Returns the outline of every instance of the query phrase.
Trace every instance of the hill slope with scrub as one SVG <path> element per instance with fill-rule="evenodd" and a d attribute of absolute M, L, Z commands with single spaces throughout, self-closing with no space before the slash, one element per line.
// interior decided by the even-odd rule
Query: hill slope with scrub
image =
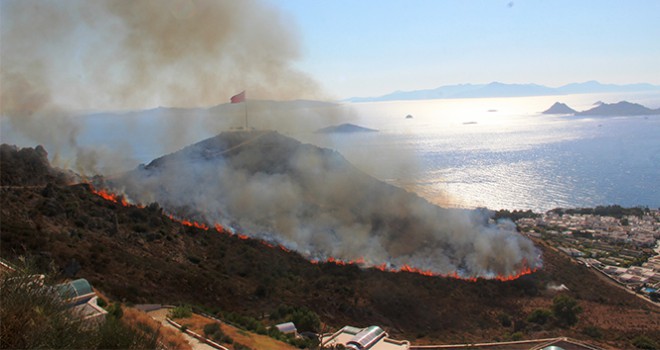
<path fill-rule="evenodd" d="M 21 256 L 30 256 L 42 270 L 55 266 L 63 277 L 84 277 L 114 300 L 135 303 L 195 304 L 210 312 L 235 313 L 260 319 L 283 305 L 305 306 L 320 316 L 321 321 L 333 327 L 340 327 L 347 324 L 359 326 L 380 325 L 395 337 L 408 339 L 415 343 L 443 343 L 568 335 L 608 347 L 629 347 L 630 341 L 637 335 L 660 340 L 659 310 L 606 283 L 584 267 L 573 263 L 566 257 L 542 245 L 544 267 L 535 273 L 507 282 L 480 279 L 474 282 L 451 278 L 431 277 L 409 272 L 392 273 L 351 265 L 343 266 L 333 263 L 311 263 L 299 254 L 252 239 L 188 226 L 169 218 L 158 204 L 150 204 L 144 207 L 126 206 L 94 194 L 88 184 L 68 184 L 62 177 L 46 175 L 57 171 L 48 166 L 12 179 L 11 186 L 5 183 L 5 156 L 10 153 L 13 162 L 29 161 L 37 150 L 2 146 L 2 193 L 0 205 L 0 251 L 3 258 L 14 260 Z M 551 283 L 564 284 L 570 289 L 566 294 L 577 301 L 582 310 L 576 325 L 564 328 L 555 322 L 540 324 L 528 321 L 529 315 L 538 308 L 551 308 L 556 294 L 546 287 Z"/>

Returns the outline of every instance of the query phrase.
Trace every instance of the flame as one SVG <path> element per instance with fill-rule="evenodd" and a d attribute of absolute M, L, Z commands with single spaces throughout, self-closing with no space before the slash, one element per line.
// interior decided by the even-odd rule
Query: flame
<path fill-rule="evenodd" d="M 128 208 L 129 204 L 123 196 L 118 195 L 108 192 L 107 191 L 103 189 L 97 190 L 90 184 L 90 188 L 92 192 L 93 193 L 107 200 L 124 206 Z"/>
<path fill-rule="evenodd" d="M 346 260 L 329 256 L 323 260 L 314 258 L 309 259 L 311 264 L 318 264 L 323 263 L 334 264 L 340 266 L 357 266 L 376 269 L 384 272 L 397 273 L 412 273 L 432 277 L 438 277 L 458 279 L 471 282 L 476 282 L 480 279 L 488 279 L 497 280 L 503 282 L 513 281 L 523 276 L 531 274 L 539 269 L 529 267 L 527 261 L 523 260 L 521 270 L 511 275 L 497 275 L 491 278 L 470 276 L 461 276 L 458 272 L 454 272 L 447 274 L 443 274 L 419 268 L 405 264 L 399 267 L 390 266 L 386 263 L 376 265 L 367 263 L 363 256 L 353 260 Z M 232 230 L 227 230 L 221 225 L 216 223 L 211 226 L 191 220 L 176 217 L 172 214 L 166 214 L 171 220 L 186 226 L 208 231 L 212 228 L 219 233 L 233 235 L 242 240 L 249 240 L 250 236 L 243 234 L 234 234 Z M 109 201 L 119 204 L 126 207 L 133 206 L 143 208 L 144 206 L 140 204 L 132 204 L 127 201 L 124 196 L 111 193 L 103 189 L 97 190 L 89 183 L 91 192 Z M 285 252 L 292 251 L 281 244 L 275 245 L 265 241 L 260 242 L 266 246 L 273 249 L 277 248 Z"/>
<path fill-rule="evenodd" d="M 503 282 L 513 281 L 523 276 L 536 272 L 538 269 L 529 267 L 526 261 L 523 261 L 521 270 L 514 274 L 510 275 L 497 275 L 491 278 L 470 276 L 463 276 L 456 272 L 445 274 L 438 273 L 431 270 L 426 270 L 405 264 L 400 267 L 395 267 L 389 266 L 385 263 L 369 266 L 362 257 L 354 260 L 343 260 L 332 257 L 329 257 L 324 260 L 313 259 L 309 261 L 313 264 L 328 263 L 341 266 L 354 265 L 376 269 L 384 272 L 397 273 L 412 273 L 432 277 L 437 277 L 457 279 L 472 282 L 476 282 L 480 279 L 488 279 L 497 280 Z"/>

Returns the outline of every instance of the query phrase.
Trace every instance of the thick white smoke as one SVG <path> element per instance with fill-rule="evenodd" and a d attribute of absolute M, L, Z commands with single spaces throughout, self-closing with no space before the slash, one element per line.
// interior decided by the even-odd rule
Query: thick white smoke
<path fill-rule="evenodd" d="M 487 277 L 516 275 L 522 267 L 538 267 L 540 263 L 538 252 L 530 241 L 517 233 L 512 223 L 489 224 L 486 213 L 479 211 L 441 209 L 410 193 L 379 181 L 357 170 L 336 152 L 301 143 L 273 132 L 243 132 L 222 134 L 161 158 L 114 181 L 115 190 L 125 192 L 131 199 L 144 203 L 157 202 L 170 211 L 213 225 L 217 223 L 240 230 L 244 234 L 277 242 L 312 259 L 338 258 L 344 260 L 363 260 L 369 265 L 390 264 L 395 267 L 407 265 L 441 274 L 458 273 L 466 277 Z"/>

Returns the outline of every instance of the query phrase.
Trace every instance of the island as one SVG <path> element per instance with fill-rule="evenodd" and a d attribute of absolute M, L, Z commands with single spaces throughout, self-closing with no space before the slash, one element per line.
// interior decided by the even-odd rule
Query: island
<path fill-rule="evenodd" d="M 616 103 L 609 104 L 598 101 L 592 109 L 579 112 L 574 110 L 563 103 L 558 102 L 554 103 L 551 107 L 541 114 L 561 114 L 579 116 L 631 116 L 654 115 L 660 115 L 660 109 L 651 109 L 640 104 L 623 101 Z"/>
<path fill-rule="evenodd" d="M 614 104 L 602 103 L 591 109 L 584 111 L 575 113 L 575 115 L 582 116 L 630 116 L 649 115 L 660 114 L 660 109 L 651 109 L 640 104 L 628 102 L 629 101 L 622 101 Z"/>
<path fill-rule="evenodd" d="M 317 130 L 316 133 L 323 133 L 327 134 L 332 133 L 355 133 L 374 132 L 378 132 L 378 130 L 364 127 L 348 123 L 327 127 Z"/>
<path fill-rule="evenodd" d="M 571 108 L 567 105 L 563 103 L 559 102 L 555 102 L 550 108 L 542 112 L 542 114 L 575 114 L 577 111 Z"/>

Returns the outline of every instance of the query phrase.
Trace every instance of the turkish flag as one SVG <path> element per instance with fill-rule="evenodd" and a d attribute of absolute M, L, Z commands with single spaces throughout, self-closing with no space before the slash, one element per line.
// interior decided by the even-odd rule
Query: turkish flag
<path fill-rule="evenodd" d="M 245 102 L 246 94 L 245 90 L 244 92 L 243 90 L 242 92 L 238 94 L 231 97 L 230 100 L 231 103 L 238 103 Z"/>

